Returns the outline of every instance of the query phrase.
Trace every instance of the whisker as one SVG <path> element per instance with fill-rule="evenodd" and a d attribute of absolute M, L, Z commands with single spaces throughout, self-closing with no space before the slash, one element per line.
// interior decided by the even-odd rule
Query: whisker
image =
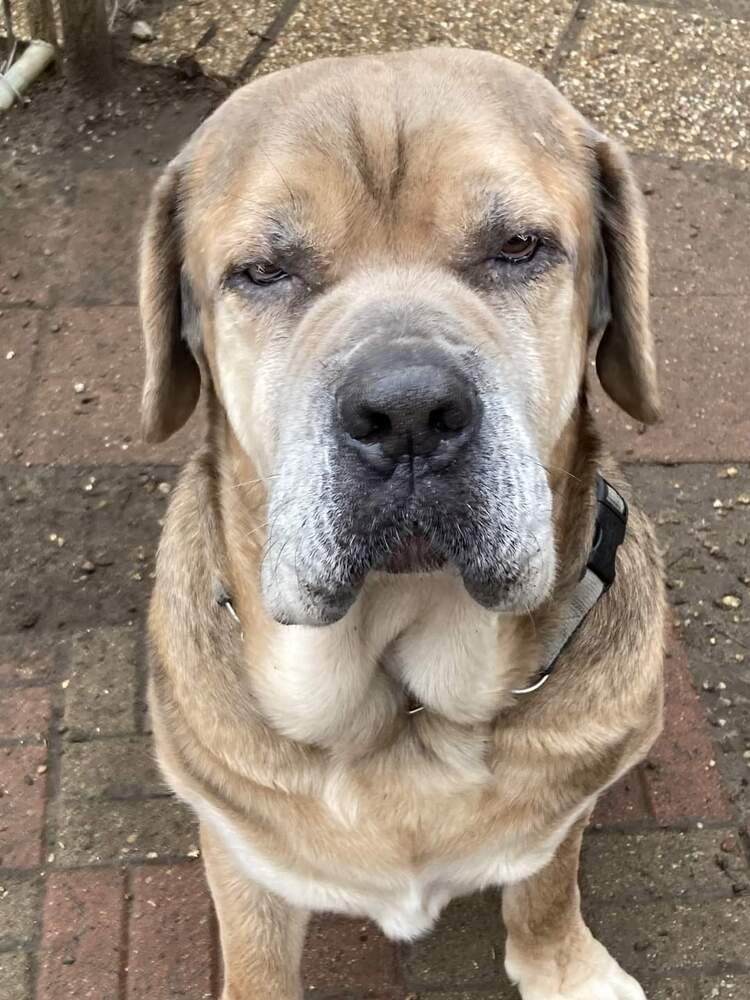
<path fill-rule="evenodd" d="M 280 478 L 281 473 L 265 477 L 260 477 L 256 479 L 233 484 L 230 489 L 237 489 L 248 486 L 254 486 L 261 483 L 265 483 L 275 479 Z"/>
<path fill-rule="evenodd" d="M 532 609 L 527 606 L 525 610 L 526 616 L 531 624 L 534 637 L 535 639 L 537 636 L 537 628 L 536 623 L 533 616 Z"/>
<path fill-rule="evenodd" d="M 297 536 L 297 541 L 294 552 L 294 569 L 296 582 L 299 590 L 302 591 L 302 586 L 300 578 L 298 562 L 299 553 L 302 542 L 304 531 L 308 521 L 308 515 L 306 515 L 301 524 Z"/>
<path fill-rule="evenodd" d="M 273 520 L 269 517 L 264 524 L 259 525 L 246 534 L 247 539 L 259 531 L 270 526 L 270 530 L 268 533 L 262 554 L 262 558 L 266 557 L 268 549 L 270 537 L 272 535 L 274 527 L 279 518 L 296 498 L 292 496 L 282 503 L 275 513 Z"/>
<path fill-rule="evenodd" d="M 299 209 L 299 201 L 292 190 L 287 181 L 269 155 L 265 149 L 261 144 L 257 144 L 257 147 L 260 151 L 279 178 L 289 194 L 292 204 L 295 209 Z"/>
<path fill-rule="evenodd" d="M 583 482 L 582 479 L 571 472 L 561 467 L 545 465 L 533 456 L 523 452 L 517 452 L 520 456 L 532 462 L 547 472 L 557 472 L 566 475 L 570 478 L 580 483 Z"/>

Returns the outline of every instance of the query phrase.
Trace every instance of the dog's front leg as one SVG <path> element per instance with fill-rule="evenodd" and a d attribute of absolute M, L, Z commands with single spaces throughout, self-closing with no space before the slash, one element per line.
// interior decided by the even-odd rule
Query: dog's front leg
<path fill-rule="evenodd" d="M 203 824 L 201 828 L 201 843 L 207 875 L 219 922 L 224 971 L 224 987 L 220 1000 L 300 1000 L 302 993 L 300 966 L 306 928 L 309 915 L 307 911 L 294 908 L 248 879 L 247 875 L 239 869 L 222 842 Z"/>
<path fill-rule="evenodd" d="M 637 982 L 620 967 L 600 942 L 595 939 L 583 921 L 580 910 L 580 895 L 577 882 L 579 856 L 582 836 L 587 820 L 581 820 L 573 827 L 549 864 L 532 878 L 503 889 L 503 913 L 507 934 L 505 967 L 509 976 L 518 986 L 523 1000 L 645 1000 L 645 995 Z"/>

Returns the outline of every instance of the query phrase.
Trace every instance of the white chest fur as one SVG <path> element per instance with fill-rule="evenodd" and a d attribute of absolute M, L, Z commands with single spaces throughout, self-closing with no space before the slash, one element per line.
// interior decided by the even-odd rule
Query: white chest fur
<path fill-rule="evenodd" d="M 509 663 L 517 663 L 522 649 L 534 665 L 534 650 L 518 642 L 516 620 L 484 610 L 470 598 L 458 576 L 447 572 L 421 576 L 377 576 L 367 583 L 358 601 L 341 622 L 326 628 L 280 627 L 273 644 L 273 657 L 254 672 L 254 690 L 264 713 L 284 736 L 326 747 L 366 742 L 395 712 L 403 711 L 404 688 L 421 704 L 452 723 L 472 724 L 490 721 L 507 702 L 510 685 L 506 676 Z"/>
<path fill-rule="evenodd" d="M 192 793 L 190 799 L 199 816 L 221 840 L 237 866 L 255 883 L 281 897 L 294 906 L 315 911 L 335 912 L 369 918 L 378 923 L 388 937 L 399 940 L 412 940 L 429 931 L 450 899 L 481 889 L 518 882 L 534 874 L 548 863 L 572 824 L 592 804 L 588 801 L 551 834 L 533 844 L 511 841 L 488 843 L 473 853 L 430 862 L 419 867 L 395 868 L 380 872 L 365 863 L 355 867 L 345 858 L 332 865 L 307 865 L 305 871 L 283 866 L 258 850 L 229 818 L 204 799 Z"/>

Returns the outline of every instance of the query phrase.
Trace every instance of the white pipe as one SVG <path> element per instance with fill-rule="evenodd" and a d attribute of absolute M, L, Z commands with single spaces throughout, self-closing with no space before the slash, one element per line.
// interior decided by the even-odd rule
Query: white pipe
<path fill-rule="evenodd" d="M 10 68 L 5 75 L 0 74 L 0 112 L 9 109 L 17 98 L 43 71 L 52 61 L 55 56 L 55 47 L 46 41 L 38 40 L 32 40 L 21 56 Z"/>

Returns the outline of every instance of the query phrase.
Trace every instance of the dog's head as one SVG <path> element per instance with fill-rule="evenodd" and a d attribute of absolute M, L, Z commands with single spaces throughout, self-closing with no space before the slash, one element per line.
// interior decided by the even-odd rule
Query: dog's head
<path fill-rule="evenodd" d="M 639 193 L 622 150 L 590 127 L 544 78 L 496 56 L 463 50 L 428 50 L 382 57 L 322 61 L 259 80 L 234 94 L 203 126 L 163 175 L 155 191 L 142 247 L 141 300 L 147 361 L 142 415 L 146 439 L 160 441 L 184 424 L 196 404 L 202 378 L 209 381 L 233 434 L 268 489 L 268 536 L 261 576 L 265 603 L 278 621 L 309 624 L 331 623 L 346 613 L 369 571 L 459 571 L 469 592 L 482 605 L 500 610 L 529 609 L 546 597 L 555 573 L 550 491 L 545 466 L 577 404 L 584 383 L 588 341 L 601 333 L 596 366 L 605 391 L 635 419 L 650 422 L 657 414 L 654 362 L 647 312 L 647 258 Z"/>

